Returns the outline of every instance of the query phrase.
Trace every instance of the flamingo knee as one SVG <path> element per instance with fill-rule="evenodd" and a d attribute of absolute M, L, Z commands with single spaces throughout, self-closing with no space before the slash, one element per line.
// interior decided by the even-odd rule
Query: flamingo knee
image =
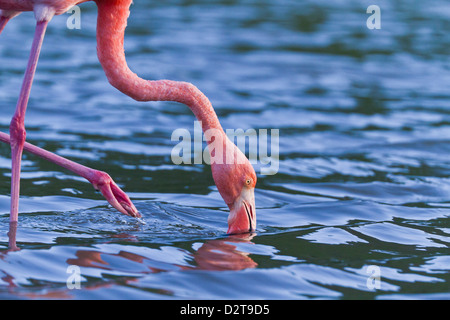
<path fill-rule="evenodd" d="M 15 148 L 22 149 L 26 139 L 26 132 L 24 124 L 24 120 L 22 116 L 14 115 L 11 120 L 9 130 L 10 130 L 11 148 Z"/>

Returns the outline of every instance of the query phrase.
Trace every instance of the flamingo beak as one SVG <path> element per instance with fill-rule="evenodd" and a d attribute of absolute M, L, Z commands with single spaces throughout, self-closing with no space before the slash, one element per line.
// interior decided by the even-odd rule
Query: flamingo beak
<path fill-rule="evenodd" d="M 229 227 L 227 233 L 230 234 L 235 234 L 246 233 L 255 231 L 256 227 L 256 213 L 255 209 L 254 188 L 246 188 L 244 187 L 241 194 L 230 208 L 230 213 L 228 219 L 228 223 Z"/>

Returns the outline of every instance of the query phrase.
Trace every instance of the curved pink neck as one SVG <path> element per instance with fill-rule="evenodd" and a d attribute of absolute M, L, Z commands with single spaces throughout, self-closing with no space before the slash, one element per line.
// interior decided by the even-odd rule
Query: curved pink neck
<path fill-rule="evenodd" d="M 190 83 L 165 80 L 151 81 L 140 78 L 130 70 L 127 64 L 124 51 L 124 34 L 129 14 L 129 10 L 132 0 L 96 0 L 98 8 L 97 41 L 97 51 L 100 62 L 110 83 L 120 91 L 134 99 L 140 101 L 173 101 L 185 104 L 190 108 L 198 120 L 202 122 L 202 127 L 203 131 L 213 128 L 223 131 L 216 114 L 209 100 L 203 93 Z"/>

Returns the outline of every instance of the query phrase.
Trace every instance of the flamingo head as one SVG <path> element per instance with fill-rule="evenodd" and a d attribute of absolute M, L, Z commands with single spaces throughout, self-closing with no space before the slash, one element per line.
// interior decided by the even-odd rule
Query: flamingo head
<path fill-rule="evenodd" d="M 256 227 L 256 216 L 254 191 L 257 180 L 255 170 L 243 153 L 233 144 L 234 153 L 235 155 L 233 163 L 216 164 L 212 163 L 212 172 L 214 180 L 220 194 L 229 208 L 230 212 L 228 219 L 228 234 L 234 234 L 245 233 L 255 231 Z"/>

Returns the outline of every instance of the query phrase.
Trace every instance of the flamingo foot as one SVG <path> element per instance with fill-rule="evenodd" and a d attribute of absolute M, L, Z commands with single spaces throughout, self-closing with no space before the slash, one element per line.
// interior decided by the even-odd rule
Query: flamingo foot
<path fill-rule="evenodd" d="M 116 209 L 122 213 L 129 216 L 137 218 L 141 218 L 141 215 L 136 208 L 126 193 L 120 189 L 120 188 L 106 172 L 96 170 L 92 172 L 92 176 L 88 178 L 89 182 L 93 185 L 96 190 L 100 191 L 107 201 Z"/>

